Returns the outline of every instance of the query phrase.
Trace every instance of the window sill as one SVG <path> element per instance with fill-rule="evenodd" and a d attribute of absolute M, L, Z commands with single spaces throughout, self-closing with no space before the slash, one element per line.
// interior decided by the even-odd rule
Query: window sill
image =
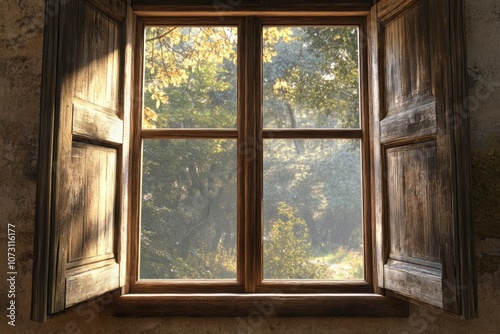
<path fill-rule="evenodd" d="M 119 297 L 110 307 L 110 313 L 115 316 L 147 317 L 162 316 L 219 317 L 257 316 L 273 317 L 332 316 L 396 317 L 407 317 L 409 313 L 408 303 L 400 300 L 376 294 L 255 294 L 127 294 Z"/>

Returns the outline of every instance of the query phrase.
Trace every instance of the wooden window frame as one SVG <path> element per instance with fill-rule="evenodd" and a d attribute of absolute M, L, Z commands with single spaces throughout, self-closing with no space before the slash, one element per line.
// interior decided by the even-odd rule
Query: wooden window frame
<path fill-rule="evenodd" d="M 263 129 L 262 123 L 261 86 L 262 80 L 261 45 L 261 33 L 264 26 L 356 26 L 359 30 L 359 45 L 367 45 L 361 40 L 365 34 L 364 17 L 269 17 L 243 16 L 219 18 L 203 17 L 164 17 L 144 18 L 139 21 L 137 27 L 136 70 L 137 86 L 141 86 L 139 78 L 142 78 L 143 40 L 145 26 L 154 25 L 173 25 L 177 26 L 194 25 L 219 25 L 236 26 L 238 30 L 238 129 L 141 129 L 142 109 L 136 107 L 133 124 L 135 136 L 133 146 L 134 178 L 140 181 L 141 145 L 142 139 L 165 139 L 198 138 L 237 139 L 238 155 L 238 198 L 238 226 L 237 247 L 238 251 L 237 282 L 214 280 L 138 280 L 138 274 L 140 217 L 140 185 L 134 182 L 131 243 L 132 247 L 130 272 L 132 281 L 130 287 L 132 293 L 162 292 L 166 293 L 185 292 L 223 292 L 240 293 L 257 292 L 266 293 L 281 289 L 298 293 L 316 293 L 320 292 L 339 293 L 373 293 L 371 238 L 369 199 L 369 137 L 368 133 L 366 48 L 359 48 L 360 86 L 360 129 Z M 300 280 L 269 280 L 263 281 L 261 275 L 262 270 L 261 215 L 256 213 L 261 212 L 262 186 L 262 142 L 264 138 L 289 139 L 358 139 L 362 142 L 363 208 L 364 269 L 365 281 L 347 281 L 343 282 Z M 136 106 L 142 106 L 142 87 L 140 87 L 136 97 Z M 254 184 L 245 188 L 246 183 Z"/>
<path fill-rule="evenodd" d="M 61 4 L 55 0 L 47 0 L 47 10 L 60 9 L 55 15 L 47 17 L 44 41 L 44 62 L 41 106 L 40 157 L 37 199 L 32 304 L 32 320 L 42 322 L 73 305 L 112 290 L 122 295 L 106 308 L 110 314 L 124 316 L 408 316 L 408 301 L 433 305 L 467 319 L 477 317 L 477 297 L 470 202 L 470 164 L 468 140 L 468 120 L 463 110 L 466 93 L 466 64 L 464 56 L 464 29 L 463 0 L 388 0 L 314 1 L 306 4 L 299 0 L 237 0 L 233 1 L 187 0 L 82 0 Z M 141 35 L 141 22 L 163 21 L 167 16 L 196 25 L 198 20 L 227 22 L 241 20 L 254 31 L 257 20 L 295 24 L 300 18 L 313 21 L 316 26 L 320 20 L 357 22 L 360 26 L 361 79 L 363 160 L 364 238 L 366 284 L 348 282 L 335 285 L 291 281 L 290 285 L 275 284 L 271 281 L 259 285 L 259 279 L 242 281 L 247 274 L 240 271 L 237 284 L 205 282 L 201 284 L 156 282 L 152 284 L 137 283 L 138 197 L 140 175 L 137 146 L 141 138 L 137 123 L 142 85 L 137 78 L 142 78 L 140 57 L 142 42 L 135 37 Z M 79 141 L 89 140 L 108 145 L 108 138 L 93 137 L 103 134 L 98 131 L 86 139 L 72 132 L 72 110 L 60 101 L 74 97 L 70 82 L 65 75 L 73 77 L 74 55 L 80 37 L 76 32 L 87 30 L 73 23 L 75 19 L 89 20 L 89 15 L 79 11 L 82 4 L 101 20 L 112 22 L 119 42 L 115 47 L 108 38 L 96 40 L 98 47 L 114 48 L 121 56 L 115 74 L 120 78 L 115 92 L 120 99 L 116 112 L 123 125 L 123 143 L 119 145 L 120 166 L 114 170 L 117 176 L 117 203 L 114 209 L 115 238 L 114 257 L 88 269 L 66 270 L 71 264 L 65 260 L 65 250 L 68 245 L 71 219 L 60 215 L 57 204 L 68 207 L 73 203 L 60 190 L 61 178 L 56 169 L 64 173 L 73 171 L 63 163 L 70 153 L 72 135 Z M 435 140 L 438 130 L 446 160 L 440 173 L 451 190 L 448 205 L 452 206 L 446 219 L 438 222 L 446 230 L 441 241 L 443 270 L 436 274 L 419 265 L 396 266 L 389 262 L 391 237 L 387 220 L 387 190 L 388 178 L 384 150 L 411 141 Z M 439 56 L 432 59 L 447 76 L 430 77 L 446 89 L 443 94 L 446 104 L 439 104 L 440 127 L 415 139 L 394 140 L 387 145 L 381 141 L 382 122 L 388 122 L 384 109 L 388 76 L 384 77 L 385 28 L 425 2 L 433 6 L 429 16 L 439 54 L 447 63 L 439 62 Z M 257 118 L 239 125 L 238 131 L 253 139 L 243 145 L 247 153 L 262 138 Z M 248 113 L 259 109 L 257 85 L 240 89 L 240 103 Z M 254 221 L 260 206 L 254 194 L 259 189 L 239 188 L 241 194 L 248 197 L 245 221 Z M 243 32 L 245 47 L 252 48 L 247 54 L 258 54 L 257 36 Z M 240 165 L 245 163 L 245 173 L 262 174 L 257 161 L 240 157 Z M 244 62 L 240 69 L 244 75 L 258 76 L 256 62 Z M 301 130 L 280 130 L 273 133 L 282 136 L 303 138 L 306 134 Z M 419 119 L 402 116 L 403 126 L 411 130 L 410 125 Z M 338 129 L 337 134 L 348 137 L 360 135 L 355 131 Z M 84 42 L 103 31 L 96 26 L 95 32 L 82 34 Z M 255 262 L 244 259 L 248 263 L 245 270 L 255 272 Z M 405 51 L 396 46 L 388 55 L 402 55 Z M 118 272 L 106 271 L 109 262 L 120 267 Z M 154 137 L 163 133 L 147 130 L 144 135 Z M 249 237 L 254 238 L 259 234 L 247 226 Z M 212 138 L 214 133 L 203 133 L 197 133 Z M 385 275 L 386 268 L 396 276 Z M 389 64 L 398 66 L 396 58 Z M 105 286 L 112 280 L 117 284 Z M 239 239 L 245 235 L 239 230 Z"/>
<path fill-rule="evenodd" d="M 346 26 L 359 28 L 358 46 L 367 45 L 362 39 L 366 36 L 365 18 L 360 16 L 346 17 L 277 17 L 251 16 L 215 18 L 211 17 L 152 17 L 139 19 L 137 26 L 136 63 L 136 85 L 139 89 L 136 96 L 135 111 L 132 120 L 133 132 L 137 134 L 132 145 L 133 179 L 141 181 L 142 141 L 148 139 L 237 139 L 238 154 L 237 227 L 237 277 L 235 283 L 224 280 L 139 279 L 139 269 L 141 185 L 135 182 L 132 194 L 131 242 L 130 293 L 268 293 L 279 290 L 295 293 L 373 293 L 373 266 L 370 218 L 370 194 L 369 139 L 368 128 L 366 47 L 359 47 L 358 55 L 360 98 L 359 110 L 360 124 L 359 129 L 279 129 L 263 127 L 262 114 L 262 31 L 265 26 L 311 26 Z M 364 280 L 341 281 L 323 280 L 289 280 L 263 279 L 262 210 L 263 186 L 263 143 L 264 139 L 357 139 L 361 141 L 362 181 L 362 205 Z M 167 25 L 172 26 L 235 26 L 238 30 L 238 55 L 237 59 L 238 87 L 238 123 L 236 129 L 142 129 L 142 99 L 143 93 L 142 80 L 144 52 L 144 31 L 147 26 Z"/>
<path fill-rule="evenodd" d="M 278 316 L 337 315 L 407 316 L 408 303 L 380 295 L 374 277 L 373 239 L 374 235 L 370 210 L 371 202 L 370 137 L 369 133 L 368 96 L 367 12 L 336 13 L 328 17 L 324 12 L 247 12 L 216 18 L 212 12 L 168 12 L 169 16 L 157 16 L 156 12 L 141 12 L 136 25 L 135 67 L 136 91 L 132 121 L 133 132 L 132 147 L 132 205 L 130 229 L 129 278 L 128 293 L 122 296 L 113 311 L 117 315 L 142 315 L 161 314 L 195 316 L 218 315 L 239 316 L 251 313 L 259 303 L 270 303 L 274 310 L 273 314 Z M 262 148 L 262 141 L 269 138 L 284 139 L 359 139 L 361 144 L 362 176 L 364 280 L 342 281 L 286 280 L 261 280 L 262 266 L 261 219 L 262 177 Z M 142 139 L 180 139 L 237 138 L 239 147 L 244 154 L 238 154 L 239 173 L 238 193 L 244 200 L 238 202 L 238 268 L 237 281 L 229 283 L 221 280 L 138 280 L 140 213 L 141 145 Z M 359 28 L 359 49 L 360 129 L 262 129 L 262 89 L 261 36 L 263 26 L 351 26 Z M 149 25 L 167 25 L 183 26 L 210 25 L 218 26 L 225 25 L 238 27 L 238 129 L 142 129 L 142 88 L 144 28 Z M 253 186 L 244 185 L 249 179 L 254 181 Z"/>

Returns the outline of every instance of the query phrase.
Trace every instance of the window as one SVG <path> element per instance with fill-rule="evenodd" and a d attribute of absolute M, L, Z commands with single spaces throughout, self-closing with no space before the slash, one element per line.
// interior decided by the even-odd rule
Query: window
<path fill-rule="evenodd" d="M 142 150 L 142 167 L 141 172 L 140 225 L 138 285 L 142 291 L 160 284 L 168 291 L 180 284 L 190 286 L 193 292 L 217 289 L 221 292 L 234 291 L 268 291 L 271 286 L 304 291 L 300 286 L 308 283 L 320 291 L 331 291 L 327 285 L 340 287 L 343 281 L 349 281 L 348 292 L 355 284 L 371 291 L 364 275 L 365 261 L 371 268 L 369 255 L 365 258 L 363 232 L 371 230 L 363 227 L 363 193 L 370 193 L 362 177 L 362 155 L 368 156 L 368 143 L 362 141 L 366 111 L 361 113 L 359 31 L 363 18 L 340 19 L 298 18 L 291 19 L 251 18 L 255 23 L 252 30 L 240 19 L 224 20 L 205 18 L 198 27 L 174 18 L 163 18 L 169 26 L 153 25 L 144 19 L 144 48 L 143 65 L 144 80 L 140 121 L 134 126 L 141 134 L 136 151 Z M 256 49 L 246 47 L 241 31 L 255 38 Z M 245 74 L 245 63 L 257 69 L 254 75 Z M 244 214 L 251 202 L 256 203 L 256 212 Z M 256 101 L 252 110 L 246 103 L 251 100 Z"/>
<path fill-rule="evenodd" d="M 443 0 L 400 1 L 384 0 L 371 8 L 371 2 L 297 4 L 285 11 L 277 0 L 255 8 L 256 1 L 245 1 L 231 12 L 220 13 L 221 8 L 193 3 L 151 6 L 138 0 L 133 4 L 138 19 L 124 1 L 99 2 L 82 0 L 60 6 L 59 15 L 47 22 L 46 33 L 38 198 L 32 319 L 40 321 L 82 301 L 122 288 L 114 313 L 123 315 L 245 315 L 264 302 L 273 306 L 273 316 L 323 315 L 406 315 L 408 305 L 395 297 L 414 299 L 469 318 L 476 315 L 469 204 L 467 126 L 460 115 L 464 88 L 460 4 Z M 347 252 L 350 266 L 338 260 Z"/>

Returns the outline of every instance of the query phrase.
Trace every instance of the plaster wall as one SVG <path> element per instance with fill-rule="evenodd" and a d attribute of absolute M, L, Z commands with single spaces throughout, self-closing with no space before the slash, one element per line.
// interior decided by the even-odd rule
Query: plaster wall
<path fill-rule="evenodd" d="M 109 317 L 99 312 L 100 305 L 96 302 L 85 303 L 41 325 L 29 320 L 31 292 L 38 144 L 43 32 L 43 0 L 1 0 L 0 5 L 0 240 L 0 333 L 245 333 L 492 333 L 500 333 L 500 0 L 466 0 L 467 34 L 467 49 L 469 76 L 469 108 L 471 127 L 473 194 L 473 212 L 475 232 L 479 299 L 479 318 L 471 321 L 460 320 L 431 308 L 411 305 L 409 318 L 296 318 L 278 319 L 255 316 L 239 318 L 150 318 L 134 319 Z M 8 223 L 16 225 L 17 248 L 16 327 L 7 326 L 7 271 L 6 236 Z"/>

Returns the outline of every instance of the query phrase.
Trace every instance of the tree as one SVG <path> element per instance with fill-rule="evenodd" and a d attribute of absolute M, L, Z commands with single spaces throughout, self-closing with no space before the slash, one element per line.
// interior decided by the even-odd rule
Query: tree
<path fill-rule="evenodd" d="M 141 278 L 236 278 L 236 140 L 201 140 L 189 139 L 151 140 L 143 142 L 143 163 L 141 229 Z M 319 278 L 314 256 L 322 252 L 334 252 L 340 246 L 359 249 L 361 238 L 360 154 L 358 141 L 334 140 L 311 141 L 297 140 L 269 140 L 264 143 L 265 223 L 266 236 L 286 234 L 290 225 L 300 229 L 305 224 L 304 233 L 295 235 L 295 244 L 280 237 L 273 240 L 274 246 L 265 252 L 271 258 L 276 258 L 278 250 L 288 252 L 299 259 L 294 276 Z M 357 28 L 292 28 L 268 27 L 263 30 L 264 110 L 265 127 L 359 127 L 359 107 L 357 48 Z M 229 27 L 148 27 L 146 31 L 145 54 L 143 128 L 235 128 L 237 123 L 237 30 Z"/>
<path fill-rule="evenodd" d="M 328 274 L 328 268 L 326 264 L 312 261 L 310 257 L 312 246 L 308 227 L 303 220 L 294 216 L 293 209 L 285 203 L 281 202 L 278 209 L 278 217 L 270 222 L 271 227 L 264 237 L 264 277 L 267 279 L 316 279 L 327 278 Z"/>

